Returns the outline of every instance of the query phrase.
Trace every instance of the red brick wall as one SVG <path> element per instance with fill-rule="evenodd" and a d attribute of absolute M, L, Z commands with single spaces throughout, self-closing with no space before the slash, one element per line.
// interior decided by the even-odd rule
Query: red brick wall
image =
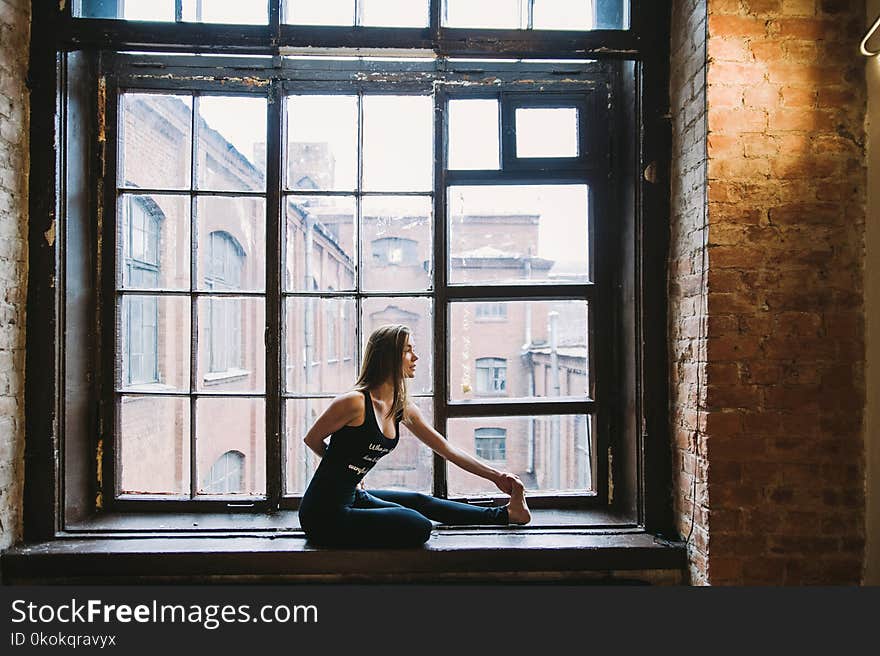
<path fill-rule="evenodd" d="M 705 109 L 706 19 L 706 0 L 683 0 L 673 3 L 670 84 L 673 129 L 671 211 L 672 229 L 670 247 L 670 347 L 671 361 L 670 402 L 671 434 L 673 438 L 673 482 L 677 492 L 674 501 L 674 512 L 678 531 L 684 537 L 691 536 L 688 544 L 691 582 L 699 584 L 706 582 L 708 519 L 706 491 L 706 462 L 705 417 L 698 405 L 698 399 L 704 399 L 706 390 L 705 341 L 706 330 L 700 326 L 705 316 L 706 279 L 703 273 L 705 263 L 706 135 Z"/>
<path fill-rule="evenodd" d="M 706 375 L 708 501 L 698 514 L 691 568 L 711 584 L 850 584 L 860 582 L 864 542 L 864 477 L 862 419 L 864 404 L 864 320 L 862 291 L 865 181 L 864 166 L 864 64 L 853 49 L 864 22 L 862 2 L 823 0 L 708 0 L 707 120 L 708 124 L 708 328 Z M 679 475 L 678 507 L 687 511 L 686 471 Z M 688 280 L 673 253 L 673 280 Z M 685 233 L 690 216 L 672 217 L 679 233 Z M 689 306 L 684 305 L 673 321 L 686 325 Z M 690 446 L 679 433 L 676 443 L 683 450 Z"/>

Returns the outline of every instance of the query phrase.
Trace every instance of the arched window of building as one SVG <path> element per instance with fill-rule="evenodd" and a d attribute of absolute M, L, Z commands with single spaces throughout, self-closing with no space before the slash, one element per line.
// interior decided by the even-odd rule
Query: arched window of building
<path fill-rule="evenodd" d="M 506 387 L 507 360 L 502 358 L 487 357 L 476 359 L 476 389 L 477 393 L 488 394 L 495 394 L 500 395 L 505 393 Z"/>
<path fill-rule="evenodd" d="M 485 460 L 494 461 L 502 461 L 506 460 L 506 429 L 494 427 L 487 427 L 485 428 L 477 428 L 474 433 L 475 451 L 476 456 Z"/>
<path fill-rule="evenodd" d="M 409 266 L 419 264 L 418 260 L 417 241 L 399 237 L 383 237 L 372 241 L 372 251 L 373 263 L 378 266 L 397 265 Z"/>
<path fill-rule="evenodd" d="M 243 368 L 243 359 L 241 326 L 241 298 L 211 298 L 208 303 L 208 314 L 207 337 L 209 348 L 209 372 L 213 373 Z M 209 237 L 209 251 L 206 263 L 207 272 L 205 280 L 207 288 L 213 290 L 231 290 L 240 288 L 246 256 L 244 250 L 235 238 L 225 231 L 213 231 Z"/>
<path fill-rule="evenodd" d="M 212 466 L 205 479 L 202 487 L 205 494 L 231 494 L 244 492 L 244 477 L 245 455 L 237 450 L 230 450 L 221 455 Z"/>
<path fill-rule="evenodd" d="M 125 255 L 126 285 L 132 288 L 155 288 L 159 287 L 160 261 L 160 239 L 161 225 L 164 215 L 159 207 L 149 198 L 128 195 L 125 203 L 124 222 L 124 241 L 127 246 Z M 127 371 L 126 383 L 130 385 L 151 383 L 159 381 L 158 362 L 158 296 L 132 295 L 126 299 L 123 323 L 125 328 Z"/>

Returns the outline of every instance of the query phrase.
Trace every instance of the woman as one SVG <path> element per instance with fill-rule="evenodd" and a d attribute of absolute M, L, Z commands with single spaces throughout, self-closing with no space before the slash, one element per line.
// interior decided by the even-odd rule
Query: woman
<path fill-rule="evenodd" d="M 322 459 L 303 497 L 299 512 L 301 524 L 311 543 L 330 546 L 393 547 L 419 546 L 428 540 L 433 526 L 431 520 L 449 524 L 526 524 L 530 519 L 522 482 L 514 475 L 493 469 L 452 445 L 427 423 L 417 407 L 407 397 L 406 379 L 414 377 L 418 357 L 414 351 L 409 329 L 402 325 L 386 325 L 375 330 L 368 340 L 359 377 L 353 390 L 335 398 L 307 433 L 303 441 Z M 401 421 L 423 442 L 435 452 L 463 469 L 491 481 L 510 497 L 509 505 L 501 507 L 479 507 L 412 492 L 376 490 L 365 491 L 360 485 L 364 476 L 380 458 L 394 449 L 399 440 L 399 425 Z M 331 435 L 329 445 L 323 440 Z"/>

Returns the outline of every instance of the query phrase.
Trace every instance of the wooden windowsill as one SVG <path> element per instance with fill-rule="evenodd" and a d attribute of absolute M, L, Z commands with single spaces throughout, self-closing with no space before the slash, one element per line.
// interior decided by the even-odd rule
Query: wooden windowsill
<path fill-rule="evenodd" d="M 536 510 L 533 523 L 525 527 L 437 526 L 425 546 L 413 549 L 324 549 L 309 545 L 298 525 L 292 526 L 293 512 L 284 512 L 243 525 L 241 515 L 234 516 L 234 529 L 229 515 L 188 515 L 176 523 L 156 515 L 153 530 L 131 518 L 108 517 L 82 525 L 49 541 L 15 546 L 0 556 L 3 584 L 61 583 L 214 582 L 434 582 L 450 581 L 521 582 L 563 582 L 623 580 L 647 583 L 681 583 L 687 559 L 684 544 L 657 539 L 640 528 L 595 511 Z"/>

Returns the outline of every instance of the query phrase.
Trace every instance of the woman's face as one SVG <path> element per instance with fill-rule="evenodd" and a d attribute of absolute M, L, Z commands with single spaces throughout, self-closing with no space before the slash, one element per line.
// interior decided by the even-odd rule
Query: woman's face
<path fill-rule="evenodd" d="M 409 336 L 407 336 L 405 341 L 402 360 L 403 374 L 405 378 L 415 378 L 416 363 L 419 359 L 415 352 Z"/>

